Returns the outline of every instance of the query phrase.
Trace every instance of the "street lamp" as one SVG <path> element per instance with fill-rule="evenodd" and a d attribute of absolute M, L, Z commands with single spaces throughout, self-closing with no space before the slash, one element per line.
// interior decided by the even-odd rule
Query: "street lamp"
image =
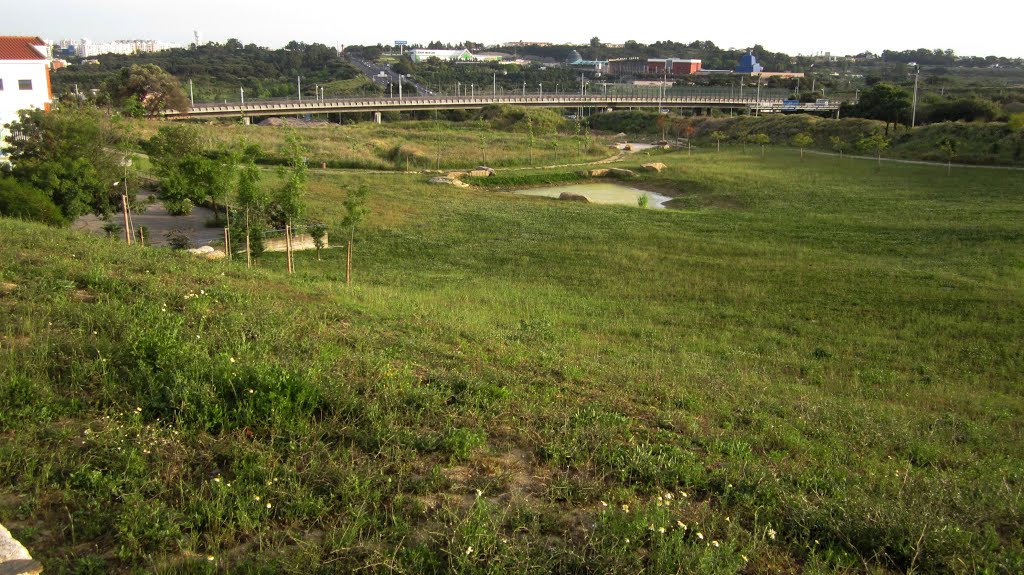
<path fill-rule="evenodd" d="M 526 86 L 527 84 L 525 80 L 523 83 L 523 97 L 527 96 L 526 95 Z"/>
<path fill-rule="evenodd" d="M 920 66 L 915 63 L 911 63 L 915 68 L 915 77 L 913 98 L 912 111 L 912 119 L 911 128 L 914 128 L 916 124 L 916 112 L 918 92 L 918 83 L 920 71 Z"/>
<path fill-rule="evenodd" d="M 244 87 L 240 87 L 240 89 L 241 105 L 244 106 L 245 105 L 244 94 Z"/>
<path fill-rule="evenodd" d="M 543 97 L 543 92 L 542 83 L 540 83 L 538 84 L 539 88 L 539 95 L 542 99 Z"/>

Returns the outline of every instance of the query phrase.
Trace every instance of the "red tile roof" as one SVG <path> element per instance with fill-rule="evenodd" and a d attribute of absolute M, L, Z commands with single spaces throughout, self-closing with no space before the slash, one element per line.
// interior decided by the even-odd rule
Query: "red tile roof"
<path fill-rule="evenodd" d="M 46 57 L 40 54 L 33 46 L 45 47 L 45 42 L 38 37 L 22 36 L 0 36 L 0 60 L 46 60 Z"/>

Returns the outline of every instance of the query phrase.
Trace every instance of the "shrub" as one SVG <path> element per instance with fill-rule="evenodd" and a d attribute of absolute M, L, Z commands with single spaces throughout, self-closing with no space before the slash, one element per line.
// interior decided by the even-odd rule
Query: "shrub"
<path fill-rule="evenodd" d="M 16 218 L 41 222 L 55 226 L 64 226 L 66 222 L 60 210 L 52 200 L 43 191 L 8 177 L 0 177 L 0 215 Z"/>

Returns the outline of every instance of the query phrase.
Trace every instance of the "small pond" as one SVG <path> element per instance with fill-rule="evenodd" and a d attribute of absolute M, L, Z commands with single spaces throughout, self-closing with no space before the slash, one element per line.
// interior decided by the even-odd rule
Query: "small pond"
<path fill-rule="evenodd" d="M 557 198 L 564 192 L 585 196 L 592 203 L 638 206 L 638 196 L 646 196 L 648 200 L 648 207 L 655 209 L 665 209 L 664 204 L 672 199 L 668 196 L 634 188 L 616 183 L 592 183 L 540 188 L 535 188 L 513 191 L 513 194 Z"/>

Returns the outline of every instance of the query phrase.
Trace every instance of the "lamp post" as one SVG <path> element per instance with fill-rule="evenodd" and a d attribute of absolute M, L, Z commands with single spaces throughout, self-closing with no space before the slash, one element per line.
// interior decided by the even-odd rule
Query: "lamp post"
<path fill-rule="evenodd" d="M 456 97 L 462 96 L 461 95 L 460 84 L 461 83 L 457 81 L 456 84 Z"/>
<path fill-rule="evenodd" d="M 542 98 L 543 98 L 543 92 L 542 83 L 538 83 L 539 89 L 539 97 Z"/>
<path fill-rule="evenodd" d="M 471 84 L 471 98 L 475 98 L 475 84 Z"/>
<path fill-rule="evenodd" d="M 298 100 L 301 104 L 301 76 L 297 76 L 297 86 Z"/>
<path fill-rule="evenodd" d="M 523 83 L 523 90 L 522 94 L 524 98 L 526 95 L 526 86 L 527 84 L 525 80 Z"/>
<path fill-rule="evenodd" d="M 189 79 L 189 89 L 190 103 L 193 107 L 194 106 L 194 102 L 193 85 L 192 79 Z M 77 92 L 77 84 L 76 86 L 76 94 Z"/>
<path fill-rule="evenodd" d="M 918 83 L 920 71 L 920 66 L 914 63 L 915 69 L 915 77 L 913 98 L 912 111 L 912 117 L 911 128 L 914 128 L 916 124 L 916 112 L 918 92 Z"/>
<path fill-rule="evenodd" d="M 757 111 L 756 115 L 759 116 L 760 112 L 760 75 L 758 75 L 757 78 L 757 92 L 756 96 L 757 104 Z"/>
<path fill-rule="evenodd" d="M 492 75 L 492 97 L 496 97 L 496 73 L 495 71 Z"/>
<path fill-rule="evenodd" d="M 402 93 L 403 75 L 399 73 L 398 84 L 398 97 L 400 101 L 402 98 Z"/>

